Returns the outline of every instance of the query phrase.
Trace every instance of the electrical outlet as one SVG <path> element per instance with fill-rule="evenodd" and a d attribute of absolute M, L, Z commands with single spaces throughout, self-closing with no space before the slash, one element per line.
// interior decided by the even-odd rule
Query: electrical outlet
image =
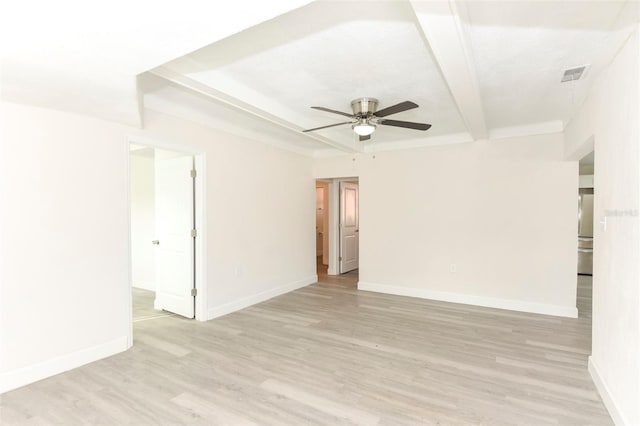
<path fill-rule="evenodd" d="M 457 265 L 453 263 L 449 265 L 451 266 L 450 267 L 449 269 L 450 273 L 455 274 L 457 271 Z"/>

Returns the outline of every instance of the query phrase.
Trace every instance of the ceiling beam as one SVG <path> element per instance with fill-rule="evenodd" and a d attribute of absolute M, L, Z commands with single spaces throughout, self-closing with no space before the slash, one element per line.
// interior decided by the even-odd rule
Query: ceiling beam
<path fill-rule="evenodd" d="M 471 52 L 471 45 L 463 23 L 468 22 L 466 7 L 452 0 L 425 1 L 421 0 L 409 0 L 416 16 L 417 26 L 422 33 L 425 42 L 432 52 L 469 132 L 475 140 L 487 138 L 488 134 L 474 61 Z"/>
<path fill-rule="evenodd" d="M 233 108 L 244 112 L 297 133 L 302 137 L 306 137 L 310 138 L 347 153 L 353 153 L 364 152 L 364 148 L 360 150 L 331 140 L 316 134 L 308 133 L 302 133 L 303 128 L 254 106 L 228 95 L 213 88 L 167 68 L 162 66 L 149 71 L 149 72 L 165 79 L 179 86 L 204 95 L 211 99 L 232 107 Z"/>
<path fill-rule="evenodd" d="M 144 91 L 142 87 L 142 74 L 136 75 L 136 94 L 137 108 L 139 128 L 144 130 L 145 124 L 145 116 L 144 109 L 145 111 L 144 102 Z"/>

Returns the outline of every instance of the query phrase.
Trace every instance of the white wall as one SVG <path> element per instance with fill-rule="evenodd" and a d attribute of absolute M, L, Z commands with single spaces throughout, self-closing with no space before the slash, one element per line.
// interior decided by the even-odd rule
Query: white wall
<path fill-rule="evenodd" d="M 132 277 L 133 286 L 151 291 L 155 291 L 155 246 L 150 242 L 156 238 L 155 229 L 155 190 L 154 181 L 155 177 L 154 156 L 143 156 L 133 151 L 130 158 L 130 191 L 131 211 L 131 243 Z"/>
<path fill-rule="evenodd" d="M 563 138 L 560 134 L 408 150 L 364 155 L 315 160 L 314 177 L 360 176 L 360 288 L 391 293 L 568 316 L 576 315 L 577 162 L 562 162 Z"/>
<path fill-rule="evenodd" d="M 315 252 L 315 182 L 312 178 L 310 158 L 225 133 L 220 132 L 161 113 L 148 111 L 145 117 L 146 129 L 141 135 L 146 138 L 178 142 L 184 147 L 204 153 L 206 157 L 207 261 L 209 319 L 248 305 L 316 281 Z"/>
<path fill-rule="evenodd" d="M 70 114 L 1 102 L 0 113 L 3 119 L 0 143 L 0 189 L 2 207 L 0 211 L 0 334 L 0 392 L 126 349 L 129 330 L 128 245 L 127 150 L 124 127 L 111 123 Z"/>
<path fill-rule="evenodd" d="M 130 328 L 129 238 L 128 171 L 128 140 L 131 136 L 173 144 L 174 149 L 186 148 L 202 151 L 207 161 L 205 176 L 207 219 L 206 236 L 209 316 L 214 317 L 315 281 L 314 182 L 311 176 L 311 159 L 150 111 L 147 115 L 148 130 L 143 131 L 77 115 L 2 102 L 0 110 L 3 122 L 0 150 L 0 176 L 2 208 L 0 212 L 0 392 L 11 389 L 126 349 Z"/>
<path fill-rule="evenodd" d="M 640 230 L 638 212 L 640 205 L 640 115 L 639 110 L 640 88 L 638 82 L 640 74 L 640 43 L 637 29 L 598 81 L 579 113 L 566 128 L 566 155 L 573 159 L 588 149 L 591 142 L 595 143 L 595 174 L 593 304 L 592 356 L 590 360 L 590 371 L 616 424 L 640 425 Z M 607 225 L 606 230 L 598 223 L 606 217 Z"/>

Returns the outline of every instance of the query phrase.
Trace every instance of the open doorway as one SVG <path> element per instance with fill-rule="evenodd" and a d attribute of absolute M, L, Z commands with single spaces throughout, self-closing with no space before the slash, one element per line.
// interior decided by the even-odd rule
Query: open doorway
<path fill-rule="evenodd" d="M 132 308 L 134 322 L 161 316 L 172 315 L 171 313 L 158 311 L 154 309 L 156 281 L 155 248 L 152 243 L 155 238 L 155 175 L 154 168 L 155 152 L 154 148 L 137 145 L 130 145 L 130 188 L 131 242 Z"/>
<path fill-rule="evenodd" d="M 316 180 L 316 256 L 317 272 L 320 280 L 333 276 L 351 280 L 357 284 L 359 268 L 359 237 L 360 233 L 359 218 L 359 185 L 358 178 L 331 178 Z"/>
<path fill-rule="evenodd" d="M 323 181 L 316 181 L 316 257 L 317 273 L 320 275 L 327 275 L 329 262 L 329 182 Z"/>
<path fill-rule="evenodd" d="M 130 143 L 130 236 L 132 303 L 132 322 L 136 322 L 176 315 L 204 320 L 203 258 L 204 260 L 202 238 L 198 238 L 198 233 L 204 235 L 203 224 L 204 213 L 202 182 L 198 182 L 198 165 L 203 163 L 203 158 L 196 154 Z"/>
<path fill-rule="evenodd" d="M 577 247 L 578 253 L 577 272 L 578 276 L 577 283 L 577 305 L 580 315 L 591 315 L 592 307 L 592 285 L 593 263 L 594 235 L 594 225 L 593 221 L 595 194 L 594 190 L 595 164 L 595 156 L 594 151 L 592 151 L 579 160 L 578 216 L 578 242 Z"/>

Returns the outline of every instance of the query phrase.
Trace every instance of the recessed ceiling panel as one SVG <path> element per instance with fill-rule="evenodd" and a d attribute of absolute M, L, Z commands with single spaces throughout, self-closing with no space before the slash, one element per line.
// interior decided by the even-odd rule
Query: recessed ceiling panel
<path fill-rule="evenodd" d="M 310 128 L 346 121 L 345 117 L 311 109 L 310 106 L 320 106 L 351 113 L 350 103 L 354 98 L 373 97 L 380 100 L 379 109 L 406 100 L 416 102 L 421 107 L 389 117 L 394 119 L 430 123 L 433 127 L 426 132 L 383 126 L 374 133 L 374 139 L 386 142 L 464 132 L 465 127 L 446 85 L 416 25 L 414 12 L 408 2 L 332 2 L 315 3 L 252 28 L 165 65 L 170 69 L 303 128 Z M 324 137 L 343 143 L 352 143 L 354 135 L 349 125 L 317 131 Z"/>
<path fill-rule="evenodd" d="M 392 119 L 428 123 L 433 126 L 427 132 L 379 125 L 371 141 L 360 143 L 348 124 L 312 132 L 329 145 L 339 144 L 347 150 L 366 150 L 374 146 L 411 146 L 466 140 L 469 132 L 460 114 L 470 100 L 478 100 L 477 114 L 490 137 L 560 131 L 579 109 L 596 77 L 606 66 L 630 32 L 630 26 L 621 25 L 627 7 L 636 3 L 611 1 L 452 1 L 442 8 L 425 8 L 420 24 L 410 1 L 318 1 L 231 36 L 164 65 L 168 72 L 210 89 L 210 93 L 245 106 L 243 110 L 295 131 L 323 126 L 348 120 L 343 116 L 309 108 L 317 105 L 351 114 L 350 102 L 356 98 L 371 97 L 379 99 L 379 109 L 407 100 L 417 103 L 421 107 L 393 115 Z M 423 22 L 452 22 L 454 30 L 447 34 L 436 32 L 424 36 Z M 560 83 L 565 69 L 588 66 L 579 80 Z M 478 86 L 476 97 L 461 92 L 467 77 Z M 445 53 L 457 50 L 464 53 L 463 60 Z M 432 42 L 441 64 L 436 62 L 427 40 Z"/>
<path fill-rule="evenodd" d="M 615 50 L 609 47 L 621 44 L 625 37 L 624 31 L 614 31 L 623 3 L 615 1 L 556 1 L 550 2 L 502 1 L 496 2 L 470 1 L 466 3 L 469 20 L 469 32 L 487 123 L 490 129 L 521 126 L 556 121 L 566 124 L 582 103 L 596 75 L 606 66 Z M 580 80 L 561 83 L 564 69 L 590 65 Z"/>

